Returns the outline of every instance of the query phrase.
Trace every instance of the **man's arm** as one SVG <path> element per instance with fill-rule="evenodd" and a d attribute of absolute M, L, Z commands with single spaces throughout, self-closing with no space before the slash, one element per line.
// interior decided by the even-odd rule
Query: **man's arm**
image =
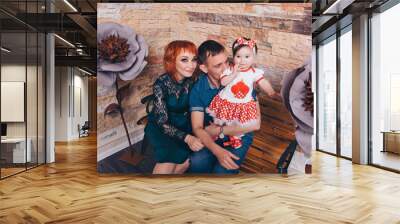
<path fill-rule="evenodd" d="M 196 111 L 192 111 L 191 114 L 192 129 L 194 134 L 199 138 L 205 146 L 213 152 L 218 150 L 218 148 L 222 148 L 220 146 L 216 144 L 209 134 L 205 131 L 203 126 L 204 118 L 204 112 Z"/>
<path fill-rule="evenodd" d="M 221 165 L 227 169 L 238 169 L 239 167 L 233 160 L 233 159 L 238 160 L 239 158 L 214 142 L 214 141 L 210 136 L 204 129 L 204 112 L 196 111 L 192 111 L 191 114 L 191 119 L 193 132 L 202 142 L 217 158 Z"/>

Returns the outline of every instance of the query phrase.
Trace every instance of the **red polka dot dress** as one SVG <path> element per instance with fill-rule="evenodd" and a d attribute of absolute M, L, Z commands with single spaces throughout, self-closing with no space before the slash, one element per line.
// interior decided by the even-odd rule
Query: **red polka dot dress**
<path fill-rule="evenodd" d="M 231 82 L 214 97 L 206 111 L 214 118 L 214 123 L 220 125 L 239 125 L 246 126 L 254 124 L 257 120 L 257 107 L 252 95 L 254 84 L 263 79 L 264 72 L 260 69 L 251 67 L 249 69 L 240 72 L 235 79 Z M 232 70 L 228 69 L 221 75 L 221 79 L 232 74 Z"/>

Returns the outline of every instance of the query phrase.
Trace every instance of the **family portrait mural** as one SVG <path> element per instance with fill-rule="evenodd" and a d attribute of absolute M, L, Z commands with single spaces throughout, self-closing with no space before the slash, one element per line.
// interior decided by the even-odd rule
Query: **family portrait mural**
<path fill-rule="evenodd" d="M 120 3 L 98 3 L 97 42 L 98 46 L 97 63 L 98 82 L 97 91 L 97 117 L 98 173 L 186 174 L 286 173 L 291 169 L 304 173 L 311 173 L 311 141 L 314 130 L 313 117 L 314 101 L 311 76 L 311 3 Z"/>

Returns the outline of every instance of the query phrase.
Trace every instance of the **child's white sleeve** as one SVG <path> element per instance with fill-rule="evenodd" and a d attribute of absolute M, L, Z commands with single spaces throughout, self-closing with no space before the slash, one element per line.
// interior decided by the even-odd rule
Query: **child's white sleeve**
<path fill-rule="evenodd" d="M 257 83 L 264 79 L 264 71 L 260 69 L 256 68 L 255 70 L 254 81 L 255 84 L 259 84 Z"/>

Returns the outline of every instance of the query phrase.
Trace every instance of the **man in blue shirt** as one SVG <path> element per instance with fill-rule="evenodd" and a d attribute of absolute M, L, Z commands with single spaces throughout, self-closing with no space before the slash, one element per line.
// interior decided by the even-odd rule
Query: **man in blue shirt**
<path fill-rule="evenodd" d="M 222 87 L 220 83 L 220 76 L 224 70 L 228 67 L 227 53 L 224 47 L 216 41 L 211 40 L 207 40 L 200 45 L 198 51 L 199 67 L 203 72 L 191 90 L 189 103 L 190 107 L 193 133 L 201 140 L 205 147 L 199 151 L 191 153 L 190 162 L 189 173 L 217 173 L 221 174 L 228 173 L 238 173 L 240 167 L 253 140 L 253 131 L 260 129 L 260 110 L 257 102 L 258 122 L 254 125 L 250 127 L 232 126 L 218 126 L 212 123 L 212 117 L 205 111 L 211 101 L 218 93 Z M 214 142 L 214 137 L 218 136 L 226 139 L 226 135 L 240 135 L 245 134 L 242 138 L 242 147 L 235 149 L 229 146 L 224 148 L 222 138 Z"/>

